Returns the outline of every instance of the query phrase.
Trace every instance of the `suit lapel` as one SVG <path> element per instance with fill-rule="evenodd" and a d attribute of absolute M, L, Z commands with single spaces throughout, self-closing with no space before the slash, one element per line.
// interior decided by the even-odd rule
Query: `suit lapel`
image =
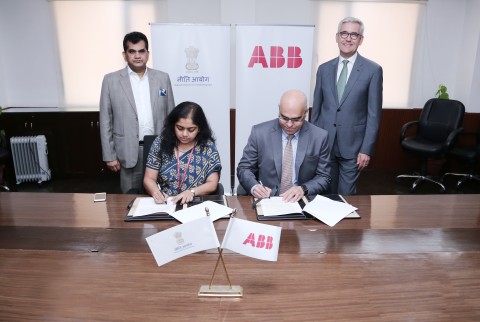
<path fill-rule="evenodd" d="M 329 67 L 329 74 L 328 76 L 331 80 L 330 84 L 332 84 L 331 88 L 332 96 L 336 98 L 337 104 L 339 104 L 338 99 L 336 83 L 337 83 L 337 75 L 338 63 L 339 59 L 338 58 L 333 60 Z"/>
<path fill-rule="evenodd" d="M 148 72 L 147 71 L 149 82 L 150 98 L 152 110 L 155 110 L 154 107 L 155 106 L 158 95 L 157 91 L 159 90 L 159 82 L 157 82 L 157 78 L 155 78 L 153 74 L 149 68 L 147 68 Z"/>
<path fill-rule="evenodd" d="M 343 103 L 348 96 L 351 91 L 354 87 L 354 85 L 358 79 L 364 62 L 363 57 L 358 54 L 353 67 L 350 75 L 347 82 L 342 99 L 340 103 L 341 104 Z"/>
<path fill-rule="evenodd" d="M 298 180 L 300 166 L 305 158 L 306 153 L 309 141 L 309 123 L 305 122 L 300 131 L 298 139 L 297 146 L 295 161 L 295 172 Z"/>
<path fill-rule="evenodd" d="M 273 156 L 282 156 L 282 157 L 278 158 L 279 157 L 274 157 L 275 168 L 278 175 L 278 177 L 279 183 L 281 178 L 282 162 L 283 156 L 282 139 L 282 132 L 281 128 L 278 123 L 279 122 L 275 122 L 275 124 L 272 129 L 271 137 L 271 141 L 273 152 Z"/>
<path fill-rule="evenodd" d="M 127 71 L 127 67 L 121 72 L 120 77 L 120 83 L 123 90 L 129 102 L 135 113 L 137 113 L 135 102 L 132 89 L 131 86 L 129 76 Z"/>

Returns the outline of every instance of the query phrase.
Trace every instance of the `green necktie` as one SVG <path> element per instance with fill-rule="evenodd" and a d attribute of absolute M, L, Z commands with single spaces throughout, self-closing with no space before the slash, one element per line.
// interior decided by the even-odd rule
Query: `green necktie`
<path fill-rule="evenodd" d="M 337 91 L 339 102 L 341 99 L 346 85 L 347 79 L 348 69 L 347 65 L 349 61 L 347 60 L 343 60 L 342 63 L 343 63 L 343 67 L 340 74 L 339 78 L 337 82 Z"/>

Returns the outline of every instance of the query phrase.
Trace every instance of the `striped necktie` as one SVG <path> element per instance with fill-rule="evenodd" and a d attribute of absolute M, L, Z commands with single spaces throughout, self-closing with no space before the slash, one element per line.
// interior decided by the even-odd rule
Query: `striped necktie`
<path fill-rule="evenodd" d="M 282 171 L 280 187 L 280 194 L 284 193 L 287 190 L 292 187 L 293 165 L 293 160 L 292 139 L 295 135 L 288 135 L 288 140 L 285 147 L 282 164 Z"/>

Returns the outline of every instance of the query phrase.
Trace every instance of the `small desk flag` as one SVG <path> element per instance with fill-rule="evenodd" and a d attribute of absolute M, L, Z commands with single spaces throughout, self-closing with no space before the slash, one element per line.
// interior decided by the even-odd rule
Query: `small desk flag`
<path fill-rule="evenodd" d="M 233 217 L 230 220 L 222 244 L 222 248 L 226 248 L 243 255 L 258 259 L 270 261 L 277 261 L 281 231 L 281 227 L 257 223 Z"/>
<path fill-rule="evenodd" d="M 193 253 L 219 247 L 220 246 L 217 235 L 210 217 L 204 216 L 204 217 L 168 229 L 147 237 L 146 240 L 154 256 L 158 266 L 160 266 L 174 260 Z"/>

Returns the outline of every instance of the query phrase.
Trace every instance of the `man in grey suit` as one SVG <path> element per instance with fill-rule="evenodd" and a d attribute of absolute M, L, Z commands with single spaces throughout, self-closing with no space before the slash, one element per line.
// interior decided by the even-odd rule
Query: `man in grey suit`
<path fill-rule="evenodd" d="M 297 201 L 307 194 L 318 194 L 326 192 L 330 184 L 329 150 L 327 142 L 328 132 L 305 121 L 307 109 L 307 100 L 305 94 L 297 90 L 289 90 L 282 95 L 279 106 L 279 118 L 253 126 L 249 139 L 237 168 L 237 176 L 242 187 L 250 194 L 257 198 L 266 198 L 272 195 L 281 195 L 285 201 Z M 291 160 L 290 169 L 282 168 L 282 164 L 289 142 L 291 142 Z M 291 174 L 287 182 L 282 182 L 284 172 Z M 287 185 L 285 191 L 281 191 L 281 187 Z"/>
<path fill-rule="evenodd" d="M 331 150 L 331 162 L 332 174 L 331 193 L 346 195 L 356 194 L 356 183 L 361 171 L 367 167 L 374 150 L 380 123 L 382 107 L 383 77 L 382 67 L 376 63 L 361 56 L 357 51 L 358 47 L 362 44 L 364 28 L 363 22 L 356 18 L 348 17 L 339 22 L 336 39 L 339 49 L 339 57 L 320 65 L 317 71 L 313 105 L 312 123 L 328 131 L 329 135 L 329 146 Z"/>
<path fill-rule="evenodd" d="M 126 67 L 118 71 L 105 75 L 102 85 L 100 104 L 100 130 L 103 158 L 109 169 L 116 172 L 120 171 L 121 190 L 125 193 L 132 190 L 140 191 L 142 187 L 143 159 L 143 136 L 148 135 L 159 134 L 163 126 L 164 120 L 168 114 L 174 107 L 174 99 L 169 74 L 145 67 L 149 58 L 148 41 L 145 35 L 139 32 L 131 32 L 124 37 L 123 44 L 124 51 L 123 56 L 127 63 Z"/>

